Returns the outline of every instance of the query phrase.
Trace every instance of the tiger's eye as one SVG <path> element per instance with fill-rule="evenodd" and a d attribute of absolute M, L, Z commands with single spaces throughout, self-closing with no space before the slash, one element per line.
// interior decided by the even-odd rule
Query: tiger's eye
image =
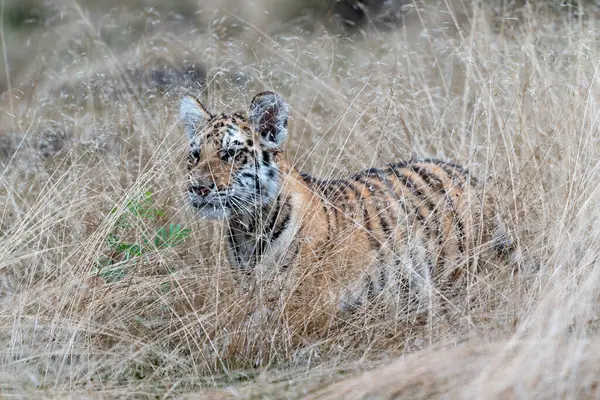
<path fill-rule="evenodd" d="M 237 151 L 233 149 L 228 149 L 221 152 L 221 160 L 225 162 L 227 162 L 231 159 L 236 156 Z"/>

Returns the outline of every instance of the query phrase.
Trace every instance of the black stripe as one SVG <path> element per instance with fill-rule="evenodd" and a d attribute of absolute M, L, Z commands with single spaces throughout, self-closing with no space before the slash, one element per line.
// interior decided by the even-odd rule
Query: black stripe
<path fill-rule="evenodd" d="M 432 163 L 434 163 L 444 170 L 453 180 L 457 178 L 462 179 L 466 182 L 470 183 L 472 185 L 477 185 L 477 180 L 471 176 L 468 170 L 461 166 L 450 162 L 444 161 L 436 160 Z"/>
<path fill-rule="evenodd" d="M 440 263 L 436 263 L 441 267 L 446 261 L 446 252 L 444 235 L 443 234 L 444 222 L 440 219 L 436 230 L 438 238 L 438 250 L 436 256 L 436 261 L 440 260 Z M 438 218 L 442 219 L 442 214 Z M 449 233 L 452 234 L 452 232 Z"/>
<path fill-rule="evenodd" d="M 310 185 L 312 185 L 318 181 L 310 175 L 305 173 L 300 172 L 299 175 L 302 180 L 306 183 Z"/>
<path fill-rule="evenodd" d="M 291 219 L 291 204 L 287 198 L 285 204 L 279 209 L 282 210 L 275 215 L 277 215 L 276 222 L 277 220 L 277 225 L 275 230 L 268 230 L 271 232 L 270 243 L 272 243 L 279 238 L 279 237 L 287 227 Z M 282 220 L 278 221 L 281 213 L 285 213 Z"/>
<path fill-rule="evenodd" d="M 435 207 L 430 201 L 428 197 L 416 185 L 410 178 L 396 170 L 394 167 L 390 167 L 390 169 L 396 179 L 407 188 L 411 190 L 412 194 L 419 200 L 422 201 L 418 204 L 413 204 L 416 208 L 416 213 L 419 220 L 423 220 L 423 218 L 419 211 L 420 205 L 424 204 L 430 213 L 434 211 Z"/>
<path fill-rule="evenodd" d="M 404 211 L 407 215 L 409 214 L 408 210 L 404 201 L 404 197 L 401 197 L 399 193 L 397 193 L 393 185 L 389 180 L 387 177 L 387 173 L 381 176 L 381 180 L 386 188 L 389 196 L 396 199 L 397 201 L 402 207 Z M 391 215 L 396 222 L 398 217 L 398 216 Z"/>
<path fill-rule="evenodd" d="M 200 150 L 201 149 L 193 147 L 188 154 L 187 161 L 187 166 L 188 170 L 190 170 L 195 166 L 198 164 L 200 157 Z"/>
<path fill-rule="evenodd" d="M 397 192 L 392 183 L 388 178 L 390 174 L 396 175 L 396 172 L 390 167 L 387 171 L 383 171 L 381 179 L 387 189 L 388 193 L 391 197 L 396 199 L 397 202 L 402 209 L 404 213 L 407 217 L 414 214 L 417 219 L 423 226 L 428 237 L 431 237 L 431 230 L 429 226 L 426 222 L 426 218 L 421 214 L 419 205 L 415 205 L 411 202 L 409 197 L 402 196 Z M 406 200 L 410 201 L 411 205 L 415 206 L 414 211 L 410 212 L 406 204 Z M 391 216 L 397 225 L 398 222 L 398 215 L 394 215 L 390 210 Z"/>
<path fill-rule="evenodd" d="M 262 153 L 262 161 L 263 165 L 268 166 L 269 166 L 271 161 L 270 154 L 266 151 L 263 150 Z"/>
<path fill-rule="evenodd" d="M 334 211 L 334 215 L 336 222 L 336 227 L 339 226 L 339 211 L 343 216 L 347 210 L 349 206 L 347 196 L 344 192 L 344 187 L 348 183 L 344 181 L 337 180 L 335 181 L 328 182 L 327 186 L 323 188 L 323 194 L 329 201 Z"/>
<path fill-rule="evenodd" d="M 291 219 L 291 214 L 289 211 L 285 216 L 284 218 L 279 225 L 278 229 L 274 231 L 271 237 L 271 243 L 278 239 L 279 237 L 287 227 Z"/>
<path fill-rule="evenodd" d="M 295 247 L 293 251 L 293 255 L 289 261 L 289 262 L 284 264 L 280 267 L 280 271 L 283 272 L 285 272 L 293 263 L 296 259 L 299 253 L 300 247 L 299 243 L 296 242 L 294 245 L 295 245 Z"/>
<path fill-rule="evenodd" d="M 333 207 L 332 205 L 333 214 L 334 212 L 335 227 L 336 231 L 339 227 L 340 225 L 340 214 L 337 207 L 334 205 Z"/>
<path fill-rule="evenodd" d="M 370 275 L 367 275 L 365 279 L 366 279 L 366 285 L 367 299 L 368 301 L 372 301 L 375 297 L 376 293 L 375 294 L 375 289 L 373 281 Z"/>
<path fill-rule="evenodd" d="M 272 233 L 278 218 L 280 207 L 281 198 L 278 196 L 275 201 L 272 207 L 270 207 L 269 214 L 270 218 L 268 223 L 262 230 L 261 234 L 257 235 L 257 238 L 255 246 L 255 261 L 258 263 L 261 258 L 266 251 L 268 247 L 272 242 L 272 240 L 265 240 L 265 237 L 268 237 L 269 233 Z M 254 220 L 259 218 L 256 215 L 253 219 Z"/>
<path fill-rule="evenodd" d="M 433 174 L 428 173 L 422 166 L 414 166 L 413 170 L 417 173 L 431 186 L 431 182 L 427 180 L 432 174 L 445 193 L 444 198 L 449 209 L 447 210 L 442 210 L 440 211 L 450 213 L 451 221 L 451 227 L 458 231 L 458 248 L 459 252 L 464 253 L 464 246 L 465 238 L 464 225 L 458 214 L 453 202 L 438 177 Z M 456 176 L 455 172 L 459 172 L 465 180 L 468 178 L 468 172 L 462 167 L 455 164 L 438 160 L 431 160 L 431 163 L 440 167 L 449 176 L 450 180 Z M 445 247 L 442 245 L 442 253 L 445 253 Z M 448 170 L 448 166 L 452 168 L 452 170 Z M 453 235 L 455 232 L 451 232 Z"/>
<path fill-rule="evenodd" d="M 247 268 L 247 267 L 248 266 L 244 265 L 243 260 L 238 250 L 239 246 L 236 242 L 233 234 L 231 230 L 228 230 L 228 240 L 231 250 L 234 254 L 237 264 L 237 269 L 247 274 L 251 274 L 251 268 Z"/>
<path fill-rule="evenodd" d="M 466 236 L 464 224 L 457 211 L 452 200 L 448 194 L 445 195 L 446 202 L 450 208 L 449 212 L 451 213 L 453 227 L 457 230 L 458 240 L 458 248 L 459 252 L 464 254 L 465 248 Z"/>
<path fill-rule="evenodd" d="M 401 258 L 395 256 L 395 274 L 397 278 L 402 294 L 408 294 L 409 282 L 409 277 L 406 269 L 403 265 Z"/>
<path fill-rule="evenodd" d="M 381 206 L 380 199 L 378 196 L 371 196 L 374 200 L 374 205 L 378 218 L 386 239 L 387 241 L 391 236 L 391 230 L 388 223 L 385 219 L 383 215 L 383 211 L 380 206 Z M 365 185 L 365 187 L 376 186 L 376 188 L 380 189 L 380 186 L 372 181 L 369 181 L 361 177 L 354 177 L 357 181 Z M 377 175 L 381 180 L 382 178 Z M 379 193 L 381 190 L 378 190 Z"/>
<path fill-rule="evenodd" d="M 442 180 L 435 174 L 427 170 L 426 167 L 415 165 L 410 165 L 410 169 L 418 175 L 428 186 L 437 191 L 442 191 L 445 189 Z"/>
<path fill-rule="evenodd" d="M 364 177 L 368 177 L 373 176 L 380 177 L 383 171 L 379 168 L 370 168 L 359 172 L 352 176 L 352 179 L 356 180 L 360 179 Z"/>
<path fill-rule="evenodd" d="M 373 248 L 378 249 L 381 247 L 381 242 L 372 234 L 373 230 L 372 228 L 371 221 L 368 210 L 363 201 L 362 192 L 358 191 L 356 187 L 352 183 L 345 181 L 346 188 L 353 192 L 358 202 L 358 206 L 362 209 L 362 215 L 367 236 L 369 242 Z"/>
<path fill-rule="evenodd" d="M 456 217 L 456 221 L 458 230 L 459 241 L 458 239 L 458 248 L 460 253 L 463 254 L 465 253 L 465 247 L 466 237 L 464 225 L 461 219 Z"/>
<path fill-rule="evenodd" d="M 323 183 L 327 186 L 323 186 L 322 190 L 324 194 L 333 201 L 339 200 L 340 197 L 345 197 L 345 191 L 350 183 L 346 180 L 332 180 Z M 336 195 L 338 197 L 332 197 Z"/>
<path fill-rule="evenodd" d="M 269 222 L 264 232 L 268 233 L 273 231 L 279 215 L 281 207 L 280 203 L 281 201 L 281 197 L 282 196 L 278 195 L 272 207 L 270 207 L 270 217 Z"/>
<path fill-rule="evenodd" d="M 393 168 L 405 168 L 415 164 L 432 164 L 438 166 L 444 170 L 451 178 L 462 178 L 466 180 L 470 179 L 473 184 L 476 184 L 476 179 L 470 175 L 469 170 L 460 165 L 449 161 L 447 161 L 434 158 L 416 158 L 408 161 L 404 161 L 393 164 L 388 164 L 388 167 Z"/>
<path fill-rule="evenodd" d="M 392 167 L 403 168 L 407 166 L 410 163 L 414 162 L 414 160 L 410 160 L 406 161 L 401 161 L 396 163 L 390 164 L 388 164 L 388 167 Z"/>
<path fill-rule="evenodd" d="M 338 204 L 345 208 L 344 202 L 339 200 L 343 195 L 338 186 L 341 181 L 329 181 L 317 180 L 309 176 L 310 182 L 310 188 L 319 193 L 324 199 L 321 199 L 323 209 L 327 218 L 329 239 L 333 238 L 333 230 L 339 228 L 339 213 Z M 333 227 L 329 215 L 329 211 L 330 207 L 333 212 L 333 220 L 334 218 Z"/>
<path fill-rule="evenodd" d="M 260 195 L 262 191 L 262 186 L 260 180 L 259 174 L 255 173 L 254 177 L 255 191 L 257 195 Z M 260 167 L 259 162 L 256 156 L 257 156 L 257 152 L 254 152 L 254 165 L 255 171 L 259 171 Z"/>
<path fill-rule="evenodd" d="M 398 171 L 399 168 L 395 166 L 390 166 L 391 170 L 393 171 L 393 175 L 405 186 L 412 191 L 415 196 L 421 198 L 426 198 L 426 197 L 420 188 L 408 177 L 404 174 Z"/>
<path fill-rule="evenodd" d="M 385 268 L 382 266 L 380 266 L 379 275 L 379 280 L 380 288 L 382 291 L 385 287 L 387 283 L 387 279 L 388 279 Z"/>
<path fill-rule="evenodd" d="M 348 209 L 350 205 L 345 189 L 347 185 L 347 182 L 342 180 L 333 180 L 335 181 L 321 182 L 321 184 L 326 185 L 321 187 L 323 197 L 325 197 L 329 202 L 330 206 L 333 210 L 336 224 L 336 228 L 338 228 L 340 223 L 340 216 L 345 217 Z"/>
<path fill-rule="evenodd" d="M 405 175 L 397 171 L 395 167 L 391 166 L 393 173 L 402 184 L 411 189 L 413 194 L 417 199 L 418 204 L 415 205 L 415 212 L 417 219 L 423 227 L 428 238 L 432 240 L 437 240 L 440 252 L 444 253 L 445 249 L 443 245 L 443 222 L 440 217 L 439 212 L 436 212 L 436 206 L 430 201 L 430 197 L 425 194 L 420 188 L 418 188 L 415 182 Z M 423 204 L 428 211 L 428 215 L 424 217 L 420 211 Z M 431 230 L 432 223 L 435 227 L 435 229 Z M 411 168 L 409 166 L 404 168 Z"/>
<path fill-rule="evenodd" d="M 322 209 L 325 215 L 326 222 L 327 226 L 327 242 L 329 242 L 331 240 L 332 236 L 332 231 L 331 224 L 328 207 L 327 206 L 323 201 L 322 203 Z"/>
<path fill-rule="evenodd" d="M 381 246 L 381 243 L 374 237 L 372 233 L 373 229 L 371 223 L 371 219 L 367 208 L 361 201 L 361 204 L 363 212 L 363 219 L 368 239 L 370 243 L 373 247 L 378 248 Z"/>

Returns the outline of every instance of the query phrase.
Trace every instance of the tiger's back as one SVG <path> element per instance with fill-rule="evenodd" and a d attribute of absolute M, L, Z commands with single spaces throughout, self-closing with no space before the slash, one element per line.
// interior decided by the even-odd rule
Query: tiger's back
<path fill-rule="evenodd" d="M 296 189 L 304 194 L 304 203 L 310 205 L 303 213 L 304 224 L 297 237 L 322 238 L 318 244 L 311 240 L 304 250 L 298 252 L 297 263 L 309 259 L 329 274 L 324 280 L 330 285 L 334 282 L 350 282 L 336 292 L 342 309 L 352 309 L 383 293 L 388 289 L 400 288 L 419 297 L 429 290 L 434 281 L 437 286 L 456 283 L 466 276 L 467 261 L 477 257 L 484 261 L 490 257 L 501 256 L 511 252 L 514 246 L 501 222 L 494 203 L 485 198 L 485 188 L 462 167 L 452 163 L 435 159 L 414 159 L 380 168 L 373 168 L 359 172 L 345 179 L 321 180 L 305 174 L 298 174 L 298 185 L 305 186 L 308 190 Z"/>

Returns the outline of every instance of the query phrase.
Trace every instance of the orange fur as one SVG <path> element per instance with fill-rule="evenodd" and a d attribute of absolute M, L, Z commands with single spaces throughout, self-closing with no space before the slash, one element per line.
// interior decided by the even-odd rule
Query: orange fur
<path fill-rule="evenodd" d="M 432 291 L 432 281 L 439 287 L 456 283 L 478 271 L 466 271 L 467 265 L 482 265 L 466 261 L 515 254 L 515 245 L 508 237 L 495 209 L 494 202 L 486 198 L 484 188 L 461 166 L 435 159 L 416 159 L 359 172 L 342 180 L 320 180 L 301 173 L 283 159 L 280 148 L 287 132 L 287 105 L 276 93 L 264 92 L 255 97 L 248 112 L 239 112 L 229 115 L 212 116 L 198 102 L 194 111 L 194 99 L 185 99 L 182 103 L 182 118 L 186 123 L 186 133 L 191 141 L 189 170 L 191 202 L 205 218 L 224 218 L 227 224 L 228 258 L 233 267 L 248 274 L 282 295 L 288 309 L 306 306 L 332 314 L 352 310 L 376 298 L 403 299 L 404 304 L 423 308 Z"/>

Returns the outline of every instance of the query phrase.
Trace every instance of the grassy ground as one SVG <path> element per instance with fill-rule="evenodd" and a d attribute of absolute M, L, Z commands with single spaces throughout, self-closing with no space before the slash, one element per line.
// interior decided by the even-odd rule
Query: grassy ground
<path fill-rule="evenodd" d="M 88 12 L 84 3 L 51 3 L 52 18 L 27 30 L 4 27 L 5 93 L 0 100 L 0 391 L 6 397 L 54 397 L 303 398 L 431 398 L 551 398 L 600 397 L 598 347 L 599 229 L 600 144 L 598 140 L 600 43 L 595 18 L 580 19 L 528 7 L 459 7 L 459 2 L 442 2 L 454 12 L 431 6 L 410 9 L 402 26 L 394 31 L 373 29 L 344 36 L 327 33 L 319 21 L 301 16 L 286 24 L 266 24 L 263 13 L 233 15 L 216 9 L 192 16 L 162 10 L 126 11 L 119 7 Z M 280 92 L 293 107 L 287 156 L 303 170 L 325 177 L 418 155 L 446 158 L 467 164 L 479 176 L 489 177 L 505 207 L 504 215 L 535 268 L 513 274 L 505 264 L 471 281 L 455 299 L 452 318 L 430 318 L 425 324 L 400 313 L 384 316 L 370 308 L 325 330 L 312 331 L 300 322 L 253 323 L 247 316 L 260 305 L 260 298 L 249 298 L 236 286 L 224 257 L 219 226 L 197 219 L 184 200 L 186 143 L 177 120 L 177 99 L 185 90 L 200 95 L 213 111 L 245 107 L 254 94 L 263 88 Z"/>

